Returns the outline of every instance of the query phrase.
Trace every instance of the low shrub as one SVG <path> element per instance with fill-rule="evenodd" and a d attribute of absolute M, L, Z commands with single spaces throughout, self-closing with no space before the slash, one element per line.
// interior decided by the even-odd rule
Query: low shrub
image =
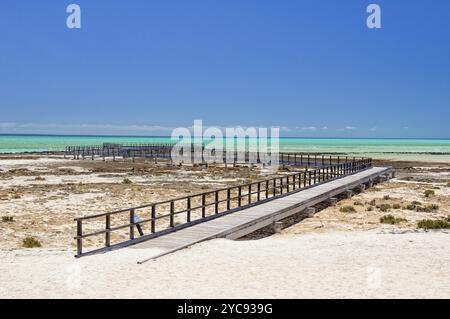
<path fill-rule="evenodd" d="M 416 210 L 419 206 L 420 208 L 421 203 L 416 201 L 414 201 L 412 202 L 404 207 L 406 208 L 404 209 L 411 210 Z"/>
<path fill-rule="evenodd" d="M 419 212 L 433 212 L 439 209 L 439 205 L 434 204 L 430 204 L 425 207 L 419 206 L 416 207 L 416 211 Z"/>
<path fill-rule="evenodd" d="M 35 248 L 42 247 L 40 241 L 32 237 L 26 237 L 23 241 L 23 247 L 28 248 Z"/>
<path fill-rule="evenodd" d="M 35 181 L 45 181 L 46 179 L 45 178 L 41 176 L 37 176 L 36 178 L 35 176 Z"/>
<path fill-rule="evenodd" d="M 434 211 L 435 210 L 439 210 L 439 205 L 435 204 L 431 204 L 426 207 Z"/>
<path fill-rule="evenodd" d="M 360 201 L 355 201 L 353 204 L 356 206 L 363 206 L 364 204 Z"/>
<path fill-rule="evenodd" d="M 388 195 L 386 195 L 382 198 L 385 200 L 390 200 L 390 196 Z"/>
<path fill-rule="evenodd" d="M 422 220 L 418 222 L 418 228 L 427 229 L 450 229 L 450 222 L 447 220 L 433 220 L 425 219 L 427 220 Z"/>
<path fill-rule="evenodd" d="M 397 203 L 393 204 L 392 208 L 393 206 L 393 209 L 400 209 L 401 207 L 401 205 Z"/>
<path fill-rule="evenodd" d="M 386 212 L 390 210 L 391 209 L 391 205 L 387 204 L 382 204 L 377 207 L 383 212 Z"/>
<path fill-rule="evenodd" d="M 406 222 L 407 220 L 403 218 L 394 217 L 393 215 L 386 215 L 380 218 L 380 223 L 389 224 L 393 225 L 396 224 L 403 222 Z"/>
<path fill-rule="evenodd" d="M 128 178 L 124 178 L 122 182 L 124 184 L 132 184 L 133 182 Z"/>
<path fill-rule="evenodd" d="M 345 205 L 347 206 L 343 206 L 340 208 L 340 212 L 347 213 L 357 212 L 356 211 L 354 207 L 350 205 Z"/>
<path fill-rule="evenodd" d="M 426 198 L 427 196 L 427 198 L 435 195 L 435 192 L 432 190 L 428 190 L 430 189 L 426 190 L 425 190 L 424 195 Z"/>
<path fill-rule="evenodd" d="M 14 218 L 11 216 L 2 216 L 2 222 L 14 222 Z"/>

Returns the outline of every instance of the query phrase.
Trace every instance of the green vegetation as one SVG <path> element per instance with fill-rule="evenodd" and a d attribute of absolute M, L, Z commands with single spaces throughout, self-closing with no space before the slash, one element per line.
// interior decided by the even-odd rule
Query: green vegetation
<path fill-rule="evenodd" d="M 419 206 L 416 207 L 416 211 L 419 212 L 433 212 L 439 209 L 439 206 L 435 204 L 430 204 L 425 207 Z"/>
<path fill-rule="evenodd" d="M 422 220 L 418 222 L 418 228 L 427 229 L 450 229 L 450 222 L 447 220 L 433 220 L 425 219 L 427 220 Z"/>
<path fill-rule="evenodd" d="M 133 183 L 130 179 L 125 177 L 122 182 L 124 184 L 132 184 Z"/>
<path fill-rule="evenodd" d="M 354 207 L 350 205 L 345 205 L 347 206 L 343 206 L 340 208 L 340 212 L 347 213 L 351 213 L 356 212 L 356 211 Z"/>
<path fill-rule="evenodd" d="M 435 195 L 435 192 L 432 190 L 428 190 L 430 189 L 426 190 L 425 190 L 424 195 L 426 198 L 427 196 L 427 198 Z"/>
<path fill-rule="evenodd" d="M 391 209 L 391 205 L 387 204 L 381 204 L 377 207 L 383 212 L 386 212 L 390 210 Z"/>
<path fill-rule="evenodd" d="M 397 203 L 393 204 L 392 208 L 393 206 L 393 209 L 400 209 L 401 207 L 401 205 Z"/>
<path fill-rule="evenodd" d="M 382 198 L 385 200 L 390 200 L 390 196 L 388 195 L 386 195 Z"/>
<path fill-rule="evenodd" d="M 416 209 L 422 205 L 422 203 L 417 201 L 416 201 L 414 201 L 409 204 L 405 206 L 405 209 L 412 210 L 418 210 Z"/>
<path fill-rule="evenodd" d="M 393 225 L 396 224 L 403 222 L 406 222 L 407 220 L 403 218 L 399 218 L 395 217 L 392 215 L 386 215 L 380 218 L 380 223 L 389 224 Z"/>
<path fill-rule="evenodd" d="M 42 247 L 41 243 L 36 239 L 32 237 L 26 237 L 23 241 L 23 247 L 28 248 L 35 248 Z"/>

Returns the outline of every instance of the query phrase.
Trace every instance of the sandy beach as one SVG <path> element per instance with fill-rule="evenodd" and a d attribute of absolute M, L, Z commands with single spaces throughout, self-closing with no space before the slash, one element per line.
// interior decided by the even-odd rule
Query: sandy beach
<path fill-rule="evenodd" d="M 380 162 L 376 165 L 394 165 L 398 171 L 396 178 L 329 207 L 319 205 L 317 214 L 298 223 L 285 219 L 283 232 L 276 234 L 260 231 L 238 241 L 216 240 L 205 242 L 139 266 L 137 262 L 158 252 L 142 249 L 131 248 L 79 259 L 74 258 L 74 217 L 82 215 L 152 202 L 267 177 L 267 173 L 258 166 L 229 168 L 226 172 L 222 167 L 174 167 L 165 162 L 113 162 L 70 160 L 57 156 L 18 156 L 0 156 L 0 209 L 2 217 L 11 217 L 12 221 L 0 221 L 0 268 L 0 298 L 276 298 L 450 298 L 450 232 L 446 230 L 426 231 L 417 228 L 417 222 L 424 219 L 447 219 L 450 211 L 450 167 L 446 164 L 410 162 Z M 28 236 L 36 238 L 43 247 L 30 249 L 22 248 L 22 240 Z M 391 215 L 400 220 L 394 224 L 380 223 L 380 217 Z M 123 183 L 126 177 L 132 183 Z"/>
<path fill-rule="evenodd" d="M 0 297 L 5 298 L 450 298 L 450 258 L 449 233 L 441 232 L 396 234 L 373 231 L 315 233 L 302 235 L 280 235 L 255 241 L 230 241 L 221 239 L 203 243 L 142 265 L 137 265 L 135 261 L 154 252 L 129 248 L 111 253 L 75 260 L 70 251 L 50 250 L 27 250 L 1 251 L 1 276 Z"/>

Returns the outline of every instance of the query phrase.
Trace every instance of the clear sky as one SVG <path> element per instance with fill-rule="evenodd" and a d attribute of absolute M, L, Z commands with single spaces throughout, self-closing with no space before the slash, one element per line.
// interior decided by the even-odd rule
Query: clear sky
<path fill-rule="evenodd" d="M 205 125 L 230 126 L 280 126 L 282 136 L 415 137 L 450 137 L 450 1 L 378 0 L 315 0 L 187 0 L 108 0 L 37 1 L 1 0 L 0 8 L 0 133 L 50 133 L 168 135 L 173 127 L 192 125 L 194 119 L 202 119 Z M 72 31 L 66 27 L 66 6 L 71 3 L 80 4 L 82 12 L 82 29 Z M 366 25 L 366 6 L 371 3 L 380 4 L 382 11 L 382 30 L 368 29 Z"/>

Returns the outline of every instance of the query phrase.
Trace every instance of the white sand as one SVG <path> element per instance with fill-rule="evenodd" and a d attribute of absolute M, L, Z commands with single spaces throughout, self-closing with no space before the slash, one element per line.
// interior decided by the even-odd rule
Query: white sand
<path fill-rule="evenodd" d="M 278 235 L 255 241 L 230 241 L 221 239 L 207 242 L 142 265 L 136 265 L 137 261 L 153 255 L 158 252 L 129 248 L 97 256 L 74 259 L 71 251 L 32 250 L 0 251 L 0 298 L 108 298 L 330 298 L 416 298 L 450 298 L 450 234 L 443 232 L 394 234 L 381 234 L 374 231 L 363 232 L 332 232 L 321 234 L 293 235 Z"/>

